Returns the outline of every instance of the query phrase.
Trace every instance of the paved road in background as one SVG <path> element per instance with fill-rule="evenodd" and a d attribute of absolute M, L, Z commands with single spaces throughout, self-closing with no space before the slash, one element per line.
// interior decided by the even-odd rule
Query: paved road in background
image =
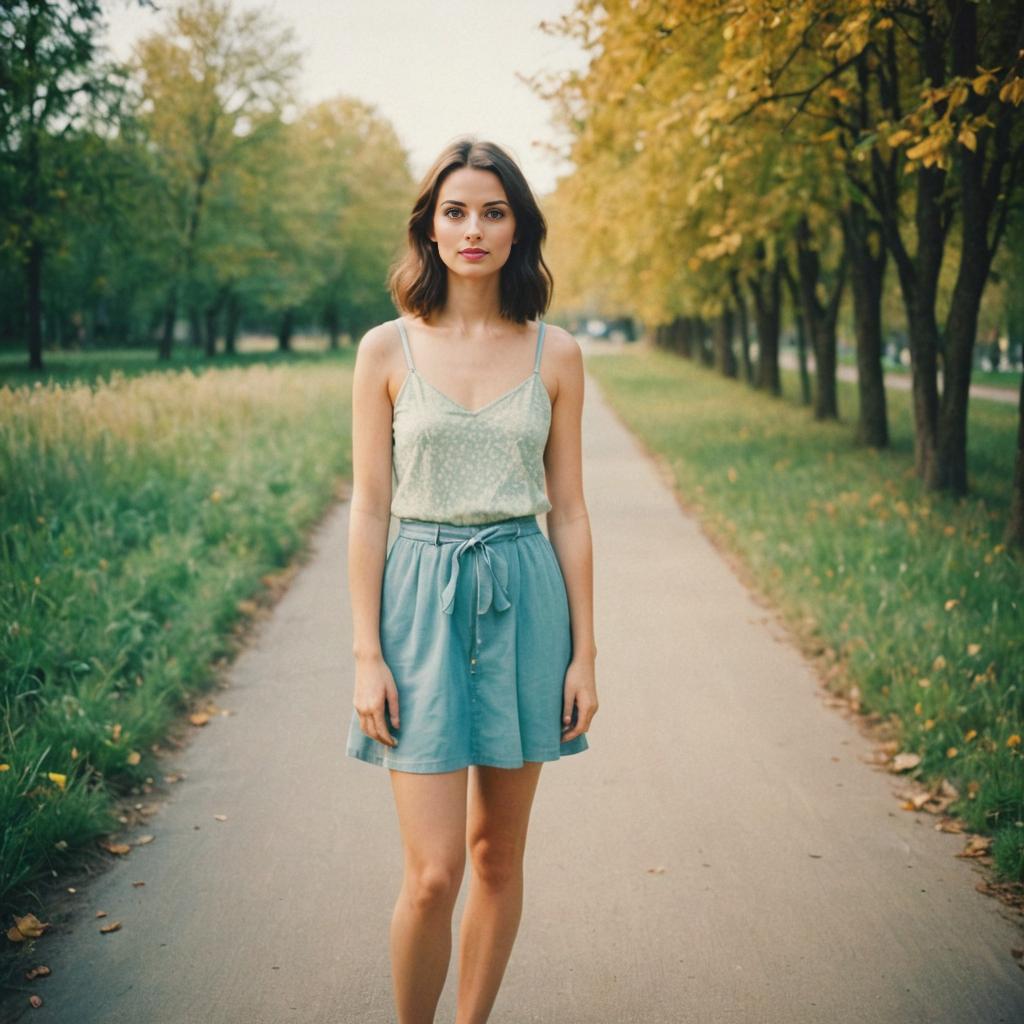
<path fill-rule="evenodd" d="M 491 1020 L 495 1024 L 1004 1024 L 1024 1019 L 1024 974 L 1009 952 L 1022 935 L 1001 904 L 974 891 L 980 869 L 955 855 L 964 839 L 935 831 L 933 816 L 900 810 L 893 777 L 865 763 L 872 747 L 850 722 L 824 704 L 815 673 L 731 571 L 589 380 L 585 422 L 585 480 L 595 543 L 599 710 L 588 751 L 543 767 L 527 849 L 525 908 L 520 933 Z M 401 870 L 401 849 L 387 774 L 343 754 L 353 686 L 346 574 L 347 504 L 338 504 L 316 530 L 313 557 L 233 666 L 219 701 L 232 715 L 214 718 L 165 768 L 186 774 L 145 830 L 156 836 L 81 891 L 79 913 L 38 947 L 53 976 L 34 985 L 47 1003 L 23 1017 L 39 1024 L 379 1024 L 393 1021 L 387 931 Z M 455 955 L 437 1022 L 454 1020 Z M 99 909 L 123 923 L 120 931 L 99 935 Z"/>
<path fill-rule="evenodd" d="M 1019 401 L 1019 388 L 1008 388 L 972 383 L 970 387 L 970 397 L 1017 405 Z M 909 391 L 911 387 L 910 373 L 886 372 L 885 377 L 886 388 Z M 837 378 L 848 381 L 856 381 L 858 376 L 856 367 L 848 364 L 840 364 L 837 368 Z M 795 370 L 798 366 L 796 353 L 789 349 L 780 352 L 780 365 L 786 368 Z M 808 355 L 809 372 L 813 374 L 815 365 L 813 356 Z M 939 380 L 939 388 L 941 394 L 942 378 L 940 373 Z"/>

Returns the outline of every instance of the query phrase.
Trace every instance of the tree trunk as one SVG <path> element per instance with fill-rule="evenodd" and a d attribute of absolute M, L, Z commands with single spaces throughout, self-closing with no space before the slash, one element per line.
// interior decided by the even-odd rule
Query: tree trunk
<path fill-rule="evenodd" d="M 843 212 L 843 232 L 851 275 L 856 346 L 859 408 L 856 436 L 859 443 L 876 448 L 889 447 L 889 437 L 882 351 L 881 306 L 886 260 L 886 253 L 878 225 L 872 223 L 864 205 L 851 202 Z"/>
<path fill-rule="evenodd" d="M 749 320 L 745 297 L 739 281 L 738 270 L 732 269 L 729 275 L 730 286 L 735 306 L 739 324 L 741 367 L 742 377 L 748 384 L 752 384 L 754 379 L 754 370 L 750 356 L 750 337 Z"/>
<path fill-rule="evenodd" d="M 189 336 L 189 345 L 193 350 L 203 348 L 202 319 L 198 306 L 193 304 L 188 308 Z"/>
<path fill-rule="evenodd" d="M 763 243 L 758 243 L 757 254 L 759 262 L 757 274 L 750 284 L 755 306 L 755 314 L 759 351 L 755 385 L 758 389 L 766 390 L 775 395 L 781 395 L 781 380 L 779 371 L 778 356 L 780 309 L 780 265 L 778 259 L 770 269 L 766 265 L 766 253 Z"/>
<path fill-rule="evenodd" d="M 294 326 L 294 313 L 293 309 L 289 307 L 284 312 L 281 318 L 278 334 L 279 351 L 291 351 L 291 342 Z"/>
<path fill-rule="evenodd" d="M 330 304 L 325 313 L 325 325 L 327 328 L 329 340 L 329 350 L 338 350 L 340 346 L 340 319 L 338 310 L 336 306 Z"/>
<path fill-rule="evenodd" d="M 695 318 L 698 330 L 700 361 L 702 365 L 710 367 L 714 365 L 714 350 L 710 327 L 703 316 Z"/>
<path fill-rule="evenodd" d="M 938 281 L 951 217 L 950 200 L 944 196 L 948 172 L 937 166 L 919 166 L 914 173 L 916 180 L 914 214 L 917 247 L 914 255 L 906 248 L 900 230 L 903 217 L 901 176 L 896 158 L 884 164 L 876 151 L 872 155 L 873 176 L 881 198 L 879 217 L 888 247 L 894 258 L 906 313 L 911 363 L 915 472 L 928 489 L 935 485 L 938 407 L 937 364 L 940 341 L 935 312 Z M 922 65 L 934 89 L 946 82 L 946 67 L 938 32 L 929 17 L 922 17 L 918 47 Z M 899 66 L 894 42 L 890 39 L 887 44 L 886 58 L 890 83 L 899 80 Z M 894 91 L 885 104 L 886 111 L 896 111 L 899 97 Z"/>
<path fill-rule="evenodd" d="M 836 271 L 832 292 L 825 304 L 819 300 L 818 291 L 821 275 L 821 265 L 807 218 L 801 215 L 796 227 L 798 251 L 797 263 L 801 302 L 806 329 L 815 355 L 815 377 L 814 416 L 816 420 L 838 419 L 838 409 L 836 377 L 836 318 L 845 275 L 845 252 Z"/>
<path fill-rule="evenodd" d="M 26 266 L 27 314 L 29 370 L 38 371 L 43 370 L 42 309 L 42 280 L 43 250 L 42 243 L 34 238 L 29 242 Z"/>
<path fill-rule="evenodd" d="M 225 329 L 225 353 L 233 356 L 236 352 L 236 343 L 237 333 L 240 316 L 240 303 L 236 293 L 232 291 L 228 294 L 227 303 Z"/>
<path fill-rule="evenodd" d="M 695 332 L 693 318 L 688 316 L 676 317 L 678 351 L 684 358 L 693 359 L 693 345 Z"/>
<path fill-rule="evenodd" d="M 163 318 L 163 325 L 158 357 L 163 362 L 171 359 L 177 315 L 177 287 L 173 283 L 169 288 Z"/>
<path fill-rule="evenodd" d="M 1004 113 L 996 125 L 980 130 L 973 150 L 961 145 L 957 151 L 961 172 L 961 240 L 958 271 L 946 322 L 942 396 L 938 420 L 935 487 L 961 496 L 967 492 L 967 421 L 970 382 L 981 301 L 996 250 L 1005 225 L 1005 209 L 999 208 L 1015 190 L 1020 155 L 1012 146 L 1010 114 Z M 974 75 L 978 63 L 977 11 L 968 3 L 957 9 L 953 39 L 953 74 Z M 985 102 L 972 92 L 966 101 L 969 109 Z M 999 212 L 993 232 L 993 213 Z M 1009 166 L 1009 181 L 1003 176 Z M 1019 50 L 1019 39 L 1012 50 Z"/>
<path fill-rule="evenodd" d="M 808 406 L 812 404 L 812 392 L 807 360 L 807 333 L 799 287 L 786 262 L 782 262 L 781 266 L 783 275 L 790 295 L 797 338 L 797 356 L 800 385 L 801 403 Z"/>
<path fill-rule="evenodd" d="M 733 338 L 734 316 L 731 307 L 725 303 L 719 316 L 715 322 L 714 344 L 715 364 L 720 373 L 726 377 L 733 378 L 737 377 L 737 366 L 736 359 L 733 349 Z"/>
<path fill-rule="evenodd" d="M 39 149 L 39 135 L 41 130 L 34 119 L 28 126 L 27 153 L 27 177 L 24 196 L 25 210 L 24 222 L 29 240 L 25 271 L 27 310 L 27 339 L 30 370 L 39 371 L 43 370 L 43 336 L 42 277 L 44 254 L 43 244 L 40 237 L 40 191 L 41 163 Z M 35 39 L 33 35 L 32 44 L 34 62 L 35 50 Z"/>
<path fill-rule="evenodd" d="M 205 355 L 211 358 L 216 356 L 217 350 L 217 344 L 218 322 L 221 302 L 219 298 L 217 301 L 207 306 L 204 311 L 204 327 Z"/>

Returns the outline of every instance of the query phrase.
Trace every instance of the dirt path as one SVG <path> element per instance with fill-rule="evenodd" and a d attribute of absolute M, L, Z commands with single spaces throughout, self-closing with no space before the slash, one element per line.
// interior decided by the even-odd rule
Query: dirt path
<path fill-rule="evenodd" d="M 585 418 L 586 485 L 595 539 L 599 713 L 590 734 L 591 750 L 544 767 L 531 826 L 524 917 L 492 1024 L 999 1024 L 1024 1019 L 1024 974 L 1009 953 L 1021 935 L 1001 904 L 974 891 L 978 868 L 955 857 L 963 838 L 933 831 L 934 817 L 902 811 L 892 794 L 896 779 L 865 764 L 871 746 L 852 724 L 823 704 L 816 676 L 685 513 L 590 380 Z M 400 880 L 401 852 L 386 772 L 344 757 L 353 688 L 345 559 L 347 505 L 338 505 L 317 531 L 314 556 L 235 664 L 219 702 L 234 714 L 215 718 L 167 768 L 187 775 L 145 830 L 155 836 L 82 892 L 79 913 L 39 947 L 54 976 L 35 984 L 47 1003 L 26 1017 L 39 1024 L 380 1024 L 393 1021 L 386 931 Z M 454 1020 L 455 957 L 437 1022 Z M 98 908 L 123 925 L 115 934 L 99 935 Z"/>

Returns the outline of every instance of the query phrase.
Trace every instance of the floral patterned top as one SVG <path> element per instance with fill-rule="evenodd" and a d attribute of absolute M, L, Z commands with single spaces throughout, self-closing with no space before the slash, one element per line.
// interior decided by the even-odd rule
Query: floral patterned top
<path fill-rule="evenodd" d="M 391 514 L 396 517 L 463 525 L 487 523 L 523 515 L 546 513 L 552 507 L 546 495 L 543 457 L 551 422 L 551 402 L 539 371 L 546 323 L 540 320 L 533 371 L 527 379 L 477 410 L 467 409 L 424 380 L 415 368 L 403 319 L 399 317 L 396 321 L 409 370 L 393 405 L 393 480 Z"/>

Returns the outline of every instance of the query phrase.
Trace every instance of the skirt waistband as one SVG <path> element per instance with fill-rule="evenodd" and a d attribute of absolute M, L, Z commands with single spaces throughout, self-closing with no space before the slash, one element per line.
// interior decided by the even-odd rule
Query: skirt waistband
<path fill-rule="evenodd" d="M 476 542 L 507 537 L 511 538 L 541 532 L 535 515 L 525 515 L 483 524 L 458 524 L 428 521 L 405 518 L 399 520 L 398 536 L 430 541 L 435 544 L 463 542 L 468 540 Z"/>
<path fill-rule="evenodd" d="M 400 520 L 399 536 L 423 540 L 437 545 L 457 544 L 451 552 L 450 573 L 441 593 L 441 608 L 447 615 L 453 612 L 462 556 L 471 550 L 478 556 L 473 559 L 476 578 L 476 616 L 484 615 L 490 608 L 500 612 L 512 606 L 507 591 L 509 581 L 509 564 L 498 548 L 491 549 L 489 542 L 507 539 L 513 540 L 523 535 L 539 533 L 540 529 L 535 516 L 527 515 L 484 524 L 465 525 L 405 519 Z"/>

